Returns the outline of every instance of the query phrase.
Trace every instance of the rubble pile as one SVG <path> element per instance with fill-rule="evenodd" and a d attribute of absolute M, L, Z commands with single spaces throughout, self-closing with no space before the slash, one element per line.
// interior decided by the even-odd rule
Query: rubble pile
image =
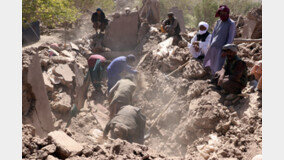
<path fill-rule="evenodd" d="M 237 28 L 236 34 L 236 38 L 243 38 L 254 39 L 258 39 L 262 38 L 262 5 L 261 7 L 253 9 L 252 10 L 248 12 L 246 16 L 240 15 L 234 15 L 230 17 L 236 22 L 236 30 Z"/>
<path fill-rule="evenodd" d="M 226 95 L 211 84 L 209 79 L 202 65 L 202 60 L 195 60 L 188 51 L 186 40 L 182 40 L 178 46 L 172 46 L 172 38 L 167 39 L 154 25 L 150 26 L 146 23 L 136 23 L 136 18 L 134 24 L 140 24 L 135 29 L 136 35 L 133 50 L 117 51 L 111 47 L 104 45 L 104 37 L 97 35 L 84 37 L 68 44 L 46 43 L 36 48 L 29 48 L 23 51 L 23 122 L 22 159 L 45 159 L 50 160 L 63 159 L 165 159 L 211 160 L 228 158 L 235 159 L 251 159 L 262 152 L 262 93 L 253 91 L 249 83 L 240 95 Z M 119 56 L 133 53 L 142 60 L 138 68 L 139 73 L 143 74 L 147 85 L 136 90 L 133 99 L 133 106 L 141 108 L 147 119 L 146 124 L 146 134 L 152 125 L 150 135 L 145 141 L 144 145 L 132 144 L 122 140 L 102 139 L 102 132 L 108 120 L 107 100 L 106 91 L 107 87 L 105 83 L 102 84 L 102 92 L 95 91 L 93 87 L 84 85 L 85 76 L 88 69 L 87 60 L 93 53 L 104 55 L 109 60 Z M 240 57 L 245 61 L 250 69 L 254 63 L 262 58 L 262 43 L 238 43 Z M 74 104 L 80 109 L 78 114 L 71 118 L 69 113 Z M 111 33 L 107 37 L 117 37 L 119 33 Z M 190 38 L 193 33 L 186 32 L 186 37 Z M 136 17 L 136 12 L 129 16 Z M 179 69 L 175 74 L 169 74 Z"/>
<path fill-rule="evenodd" d="M 238 45 L 239 50 L 238 55 L 241 58 L 245 61 L 249 69 L 250 69 L 254 66 L 256 61 L 262 60 L 262 43 L 252 42 L 254 43 L 242 43 Z"/>
<path fill-rule="evenodd" d="M 100 144 L 93 144 L 89 145 L 79 143 L 74 140 L 71 133 L 62 131 L 56 131 L 50 132 L 46 138 L 42 139 L 36 136 L 35 135 L 35 128 L 30 125 L 23 125 L 22 130 L 22 156 L 23 160 L 28 159 L 36 159 L 57 160 L 61 159 L 72 160 L 76 160 L 81 159 L 85 160 L 100 159 L 129 159 L 154 159 L 158 158 L 163 159 L 167 159 L 164 155 L 152 152 L 147 146 L 137 144 L 133 144 L 123 141 L 119 139 L 115 140 L 109 140 L 102 145 Z"/>
<path fill-rule="evenodd" d="M 218 159 L 223 158 L 252 159 L 256 154 L 261 154 L 262 138 L 261 130 L 262 126 L 261 93 L 257 93 L 251 90 L 249 83 L 244 90 L 242 95 L 225 95 L 221 92 L 217 90 L 215 86 L 210 84 L 202 65 L 202 61 L 193 59 L 186 48 L 182 48 L 178 46 L 172 46 L 170 42 L 165 46 L 166 41 L 159 42 L 163 37 L 150 39 L 145 45 L 157 44 L 156 48 L 150 51 L 140 68 L 143 72 L 149 85 L 147 88 L 141 90 L 136 93 L 135 106 L 142 108 L 147 118 L 147 127 L 151 126 L 159 115 L 163 114 L 156 124 L 151 137 L 145 141 L 145 144 L 151 148 L 161 151 L 167 155 L 183 157 L 187 159 Z M 252 61 L 249 65 L 249 70 L 256 61 L 261 59 L 262 53 L 261 43 L 254 43 L 246 44 L 239 44 L 240 50 L 240 57 L 247 61 Z M 189 63 L 174 76 L 165 76 L 170 72 L 189 60 Z M 154 29 L 151 29 L 151 35 L 159 36 Z M 169 108 L 164 112 L 164 109 L 169 104 Z M 171 66 L 171 64 L 178 64 L 177 66 Z M 174 96 L 172 103 L 168 104 Z M 163 63 L 168 66 L 163 68 Z M 248 50 L 245 55 L 244 50 Z M 166 46 L 167 50 L 162 48 Z"/>

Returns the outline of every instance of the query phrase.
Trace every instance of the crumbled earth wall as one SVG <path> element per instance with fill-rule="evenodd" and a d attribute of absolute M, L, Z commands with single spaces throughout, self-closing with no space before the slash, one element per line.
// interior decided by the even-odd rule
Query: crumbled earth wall
<path fill-rule="evenodd" d="M 139 15 L 137 11 L 135 11 L 128 14 L 124 13 L 121 14 L 117 13 L 113 16 L 113 20 L 109 22 L 109 24 L 106 29 L 106 33 L 104 36 L 103 43 L 102 41 L 103 46 L 104 46 L 111 49 L 112 50 L 131 50 L 135 48 L 138 42 L 138 35 L 137 35 L 139 28 Z"/>
<path fill-rule="evenodd" d="M 143 0 L 142 3 L 143 5 L 139 11 L 140 15 L 140 18 L 146 19 L 150 24 L 155 24 L 160 22 L 160 7 L 159 9 L 160 5 L 159 0 Z"/>
<path fill-rule="evenodd" d="M 62 44 L 43 44 L 37 48 L 29 48 L 23 52 L 23 69 L 34 56 L 38 55 L 48 100 L 52 118 L 52 123 L 56 131 L 41 139 L 36 131 L 39 126 L 23 125 L 22 159 L 119 159 L 187 159 L 191 160 L 238 159 L 249 160 L 262 152 L 262 93 L 254 91 L 249 83 L 241 95 L 226 95 L 210 83 L 210 78 L 202 66 L 202 61 L 193 59 L 185 45 L 173 46 L 169 44 L 164 49 L 158 45 L 166 40 L 164 35 L 154 26 L 145 25 L 148 30 L 141 34 L 143 38 L 134 50 L 124 51 L 115 51 L 99 45 L 102 37 L 90 35 L 77 40 L 72 44 L 68 44 L 65 49 Z M 139 61 L 141 57 L 145 58 L 138 68 L 140 79 L 135 80 L 138 85 L 133 100 L 133 105 L 140 108 L 147 118 L 146 125 L 146 133 L 148 133 L 149 127 L 153 125 L 149 136 L 145 141 L 144 145 L 133 144 L 120 140 L 102 140 L 102 132 L 108 120 L 107 84 L 103 83 L 101 92 L 95 91 L 91 84 L 88 88 L 82 84 L 87 71 L 87 58 L 94 53 L 101 54 L 109 59 L 132 53 L 136 55 Z M 250 70 L 255 62 L 262 59 L 262 43 L 243 43 L 238 45 L 240 50 L 238 54 L 247 64 Z M 27 114 L 35 105 L 37 100 L 32 85 L 28 85 L 26 70 L 23 70 L 23 116 Z M 69 112 L 73 104 L 80 105 L 80 113 L 71 118 Z M 167 75 L 187 62 L 186 66 L 170 76 Z M 70 144 L 75 144 L 75 148 L 61 144 L 63 138 Z M 61 72 L 62 69 L 69 72 Z M 50 57 L 51 52 L 54 56 Z"/>
<path fill-rule="evenodd" d="M 22 83 L 23 81 L 22 90 L 22 109 L 23 123 L 27 124 L 31 124 L 37 127 L 35 131 L 40 137 L 46 136 L 46 134 L 54 129 L 52 119 L 51 111 L 44 83 L 42 72 L 39 61 L 39 57 L 37 53 L 30 51 L 26 51 L 28 52 L 23 52 L 23 56 Z"/>

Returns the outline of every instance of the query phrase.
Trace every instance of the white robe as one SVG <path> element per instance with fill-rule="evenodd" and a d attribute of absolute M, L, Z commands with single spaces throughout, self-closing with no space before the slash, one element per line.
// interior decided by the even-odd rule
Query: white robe
<path fill-rule="evenodd" d="M 195 49 L 192 44 L 197 41 L 197 35 L 196 35 L 192 38 L 191 43 L 188 44 L 188 49 L 189 47 L 190 52 L 193 56 L 195 58 L 200 57 L 198 56 L 203 55 L 205 56 L 208 50 L 211 38 L 211 34 L 209 34 L 204 42 L 199 41 L 199 48 L 200 48 L 199 52 L 196 52 Z"/>

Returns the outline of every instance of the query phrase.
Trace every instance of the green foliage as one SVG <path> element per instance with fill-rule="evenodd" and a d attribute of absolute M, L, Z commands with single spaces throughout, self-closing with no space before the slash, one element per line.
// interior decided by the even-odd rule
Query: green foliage
<path fill-rule="evenodd" d="M 97 8 L 101 8 L 106 14 L 111 13 L 114 11 L 115 5 L 114 1 L 112 0 L 72 0 L 76 3 L 74 4 L 83 11 L 89 10 L 90 11 L 94 12 Z"/>
<path fill-rule="evenodd" d="M 195 27 L 200 21 L 204 21 L 208 23 L 211 29 L 216 20 L 215 15 L 217 8 L 218 10 L 218 5 L 216 1 L 214 0 L 201 0 L 201 2 L 197 4 L 194 8 L 194 17 L 196 17 Z"/>
<path fill-rule="evenodd" d="M 59 25 L 63 23 L 71 23 L 75 22 L 80 15 L 79 11 L 74 5 L 73 1 L 67 0 L 23 0 L 22 7 L 22 18 L 23 22 L 28 22 L 28 23 L 36 20 L 40 20 L 44 25 L 52 27 Z"/>
<path fill-rule="evenodd" d="M 261 2 L 253 0 L 228 0 L 230 1 L 226 0 L 220 0 L 219 3 L 219 5 L 223 4 L 227 5 L 230 9 L 231 10 L 231 14 L 236 15 L 244 15 L 253 8 L 259 7 L 261 4 Z"/>
<path fill-rule="evenodd" d="M 219 6 L 220 5 L 224 4 L 228 6 L 229 7 L 231 11 L 231 15 L 244 15 L 253 8 L 258 7 L 261 5 L 261 1 L 251 0 L 160 0 L 160 9 L 161 19 L 167 18 L 166 17 L 169 10 L 169 9 L 175 6 L 182 10 L 184 15 L 185 21 L 185 25 L 188 27 L 192 28 L 196 28 L 197 24 L 201 21 L 205 21 L 209 24 L 211 29 L 212 29 L 214 24 L 217 19 L 215 18 L 215 14 Z"/>

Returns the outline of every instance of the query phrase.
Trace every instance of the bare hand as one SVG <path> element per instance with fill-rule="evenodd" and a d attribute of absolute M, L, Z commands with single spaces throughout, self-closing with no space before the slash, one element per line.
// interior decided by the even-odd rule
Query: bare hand
<path fill-rule="evenodd" d="M 220 86 L 223 84 L 223 79 L 219 78 L 217 85 Z"/>
<path fill-rule="evenodd" d="M 195 51 L 198 52 L 199 52 L 199 47 L 198 46 L 194 46 Z"/>

